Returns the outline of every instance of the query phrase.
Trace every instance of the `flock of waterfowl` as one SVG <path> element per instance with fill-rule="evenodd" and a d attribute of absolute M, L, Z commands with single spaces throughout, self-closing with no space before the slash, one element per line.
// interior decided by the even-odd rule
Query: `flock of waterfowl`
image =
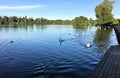
<path fill-rule="evenodd" d="M 89 42 L 85 44 L 86 49 L 87 48 L 90 48 L 92 46 Z M 61 43 L 65 41 L 65 40 L 60 37 L 59 40 L 61 46 Z M 68 33 L 68 35 L 71 35 L 71 33 Z M 10 43 L 13 43 L 13 41 L 10 41 Z M 71 40 L 72 40 L 72 39 L 71 38 Z"/>
<path fill-rule="evenodd" d="M 88 48 L 92 47 L 92 46 L 89 42 L 85 44 L 85 47 Z M 59 40 L 61 46 L 61 43 L 65 41 L 65 39 L 62 39 L 61 37 L 57 40 Z M 68 33 L 68 35 L 71 35 L 71 33 Z M 73 40 L 71 39 L 70 39 L 68 40 Z"/>

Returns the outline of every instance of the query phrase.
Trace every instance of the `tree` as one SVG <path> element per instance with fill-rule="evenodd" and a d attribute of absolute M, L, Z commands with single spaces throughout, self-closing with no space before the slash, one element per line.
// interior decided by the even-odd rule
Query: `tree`
<path fill-rule="evenodd" d="M 2 22 L 1 23 L 5 25 L 9 24 L 9 18 L 6 16 L 5 15 L 2 19 Z"/>
<path fill-rule="evenodd" d="M 22 18 L 22 24 L 27 24 L 28 22 L 27 16 L 26 16 Z"/>
<path fill-rule="evenodd" d="M 0 26 L 2 23 L 2 16 L 0 16 Z"/>
<path fill-rule="evenodd" d="M 97 6 L 96 6 L 95 10 L 97 19 L 98 25 L 112 25 L 114 20 L 114 18 L 112 14 L 113 5 L 114 1 L 106 0 L 104 0 L 102 3 Z"/>
<path fill-rule="evenodd" d="M 80 17 L 76 17 L 72 20 L 72 24 L 76 27 L 82 26 L 80 27 L 82 27 L 90 25 L 90 22 L 89 21 L 86 17 L 82 16 L 78 16 Z"/>
<path fill-rule="evenodd" d="M 120 24 L 120 19 L 117 19 L 119 23 L 117 24 Z"/>
<path fill-rule="evenodd" d="M 34 19 L 31 17 L 32 18 L 28 18 L 28 24 L 32 25 L 34 23 Z"/>
<path fill-rule="evenodd" d="M 18 24 L 18 18 L 15 16 L 11 16 L 13 17 L 9 17 L 9 24 L 11 25 L 13 25 L 16 24 L 14 25 Z"/>

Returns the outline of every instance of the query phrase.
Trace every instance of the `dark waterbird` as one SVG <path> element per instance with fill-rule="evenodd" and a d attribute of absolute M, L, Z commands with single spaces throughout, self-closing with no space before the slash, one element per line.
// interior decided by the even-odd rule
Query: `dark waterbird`
<path fill-rule="evenodd" d="M 60 37 L 59 39 L 59 43 L 60 42 L 66 41 L 64 40 Z"/>
<path fill-rule="evenodd" d="M 68 35 L 71 35 L 71 33 L 68 33 Z"/>
<path fill-rule="evenodd" d="M 59 38 L 60 46 L 62 42 L 65 41 L 65 39 L 64 41 L 61 37 Z"/>
<path fill-rule="evenodd" d="M 13 41 L 10 41 L 10 43 L 13 43 Z"/>

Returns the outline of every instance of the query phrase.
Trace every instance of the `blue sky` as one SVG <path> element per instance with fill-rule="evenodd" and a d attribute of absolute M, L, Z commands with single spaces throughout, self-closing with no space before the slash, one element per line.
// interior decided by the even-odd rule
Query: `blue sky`
<path fill-rule="evenodd" d="M 24 17 L 22 16 L 34 17 L 32 18 L 43 17 L 49 19 L 72 19 L 77 16 L 87 16 L 85 17 L 96 19 L 94 10 L 97 5 L 103 1 L 104 0 L 0 0 L 0 15 L 2 16 L 6 15 L 7 16 L 19 16 L 17 17 L 21 16 Z M 115 18 L 120 18 L 120 0 L 117 0 L 115 4 L 114 5 L 113 14 Z"/>

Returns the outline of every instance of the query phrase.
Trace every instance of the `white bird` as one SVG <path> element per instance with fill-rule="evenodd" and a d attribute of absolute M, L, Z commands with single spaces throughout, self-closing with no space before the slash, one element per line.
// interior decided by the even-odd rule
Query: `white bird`
<path fill-rule="evenodd" d="M 89 44 L 88 42 L 85 46 L 88 48 L 92 47 L 91 46 L 90 42 Z"/>

